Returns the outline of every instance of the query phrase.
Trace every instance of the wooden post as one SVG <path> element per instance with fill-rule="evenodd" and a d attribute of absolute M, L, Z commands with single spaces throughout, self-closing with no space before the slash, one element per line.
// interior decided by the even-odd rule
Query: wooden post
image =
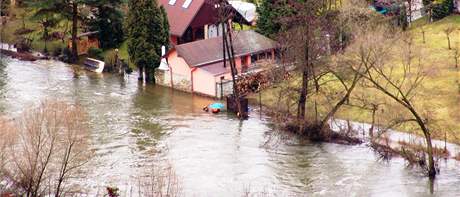
<path fill-rule="evenodd" d="M 260 118 L 262 118 L 262 103 L 260 102 L 262 102 L 261 98 L 262 98 L 260 87 L 260 83 L 259 86 L 259 106 Z"/>
<path fill-rule="evenodd" d="M 208 34 L 209 27 L 207 23 L 204 27 L 204 39 L 208 39 L 209 35 Z"/>

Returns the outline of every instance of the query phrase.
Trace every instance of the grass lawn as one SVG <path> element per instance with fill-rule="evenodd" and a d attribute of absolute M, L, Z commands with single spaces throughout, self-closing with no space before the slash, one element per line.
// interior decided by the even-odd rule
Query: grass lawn
<path fill-rule="evenodd" d="M 460 47 L 460 15 L 452 15 L 441 20 L 430 24 L 426 24 L 426 19 L 421 19 L 415 22 L 409 31 L 413 36 L 418 49 L 423 49 L 427 55 L 424 56 L 426 65 L 429 73 L 423 82 L 422 86 L 418 89 L 417 96 L 414 102 L 419 109 L 424 109 L 428 114 L 436 119 L 436 129 L 433 134 L 436 138 L 444 139 L 444 132 L 446 132 L 449 141 L 460 144 L 460 99 L 459 70 L 455 68 L 455 61 L 453 57 L 454 50 L 448 50 L 447 39 L 443 31 L 448 25 L 453 25 L 458 28 L 451 36 L 451 42 L 454 47 Z M 294 100 L 290 100 L 283 91 L 288 87 L 298 86 L 300 82 L 300 77 L 295 77 L 291 80 L 276 84 L 271 88 L 267 89 L 262 92 L 262 104 L 273 109 L 279 109 L 295 113 L 296 111 L 296 104 Z M 336 115 L 337 118 L 346 119 L 354 121 L 371 123 L 372 118 L 371 111 L 360 108 L 349 106 L 344 106 Z M 377 122 L 386 122 L 394 117 L 396 112 L 405 111 L 405 109 L 394 103 L 387 107 L 381 108 L 377 113 Z M 357 87 L 353 94 L 358 95 L 364 95 L 375 100 L 384 100 L 391 103 L 390 100 L 375 90 L 362 87 Z M 396 129 L 407 132 L 418 133 L 416 125 L 405 124 L 396 128 Z M 311 115 L 315 113 L 315 111 L 313 103 L 307 103 L 307 113 Z M 420 26 L 423 26 L 425 30 L 426 43 L 423 44 Z M 327 111 L 321 106 L 317 108 L 320 115 L 324 115 Z M 251 95 L 250 99 L 255 102 L 258 102 L 258 95 Z M 319 101 L 326 102 L 321 96 L 317 96 Z M 337 87 L 336 84 L 326 88 L 332 89 Z M 293 92 L 294 96 L 293 98 L 297 98 L 296 92 Z"/>
<path fill-rule="evenodd" d="M 43 29 L 41 28 L 40 24 L 30 19 L 34 11 L 30 9 L 19 8 L 15 8 L 12 10 L 14 17 L 7 22 L 5 26 L 1 26 L 2 30 L 1 39 L 2 37 L 2 42 L 13 44 L 16 41 L 17 37 L 14 33 L 19 29 L 25 27 L 25 28 L 34 30 L 33 32 L 28 34 L 24 35 L 24 37 L 32 39 L 32 49 L 35 51 L 43 52 L 45 47 L 45 43 L 43 39 L 41 39 Z M 47 46 L 48 52 L 52 52 L 55 48 L 59 47 L 62 48 L 67 45 L 60 40 L 55 40 L 51 41 L 48 41 Z M 62 30 L 65 22 L 63 22 L 56 27 L 49 30 L 50 34 L 53 32 Z"/>

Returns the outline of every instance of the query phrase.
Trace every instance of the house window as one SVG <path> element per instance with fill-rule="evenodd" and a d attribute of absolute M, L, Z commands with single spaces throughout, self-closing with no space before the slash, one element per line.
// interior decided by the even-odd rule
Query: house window
<path fill-rule="evenodd" d="M 184 8 L 188 8 L 192 2 L 192 0 L 186 0 L 183 5 L 182 7 Z"/>
<path fill-rule="evenodd" d="M 169 0 L 169 3 L 167 4 L 171 5 L 175 5 L 176 1 L 177 0 Z"/>
<path fill-rule="evenodd" d="M 266 54 L 264 53 L 260 53 L 259 56 L 258 60 L 259 59 L 265 59 L 266 58 Z"/>

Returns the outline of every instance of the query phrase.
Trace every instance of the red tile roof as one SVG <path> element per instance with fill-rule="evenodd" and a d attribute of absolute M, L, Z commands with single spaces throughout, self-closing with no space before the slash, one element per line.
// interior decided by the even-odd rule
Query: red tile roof
<path fill-rule="evenodd" d="M 188 27 L 192 22 L 195 17 L 203 5 L 205 4 L 206 0 L 192 0 L 192 1 L 188 8 L 184 8 L 183 6 L 186 0 L 176 0 L 173 6 L 169 4 L 170 0 L 159 0 L 160 4 L 164 7 L 167 13 L 170 27 L 170 32 L 171 34 L 179 37 L 183 35 Z"/>
<path fill-rule="evenodd" d="M 217 37 L 174 46 L 179 56 L 183 58 L 190 67 L 201 66 L 218 62 L 223 60 L 223 56 L 222 37 Z M 252 54 L 259 52 L 265 51 L 276 48 L 276 42 L 254 31 L 241 31 L 235 32 L 234 39 L 233 37 L 235 56 L 237 57 Z"/>

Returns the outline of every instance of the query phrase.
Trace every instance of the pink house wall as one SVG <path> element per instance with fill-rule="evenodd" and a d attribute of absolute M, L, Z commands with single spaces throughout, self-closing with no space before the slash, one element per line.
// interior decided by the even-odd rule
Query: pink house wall
<path fill-rule="evenodd" d="M 216 96 L 216 82 L 214 76 L 206 71 L 202 69 L 198 68 L 197 70 L 193 72 L 193 91 L 211 96 Z"/>
<path fill-rule="evenodd" d="M 211 96 L 216 96 L 216 83 L 220 82 L 222 75 L 226 81 L 232 79 L 230 70 L 230 66 L 228 63 L 227 70 L 229 72 L 216 76 L 198 67 L 193 72 L 193 83 L 191 73 L 193 69 L 187 64 L 183 58 L 179 57 L 176 51 L 173 50 L 168 53 L 168 62 L 171 68 L 173 75 L 179 75 L 188 80 L 193 84 L 193 92 L 197 92 L 203 94 Z M 251 65 L 251 55 L 246 55 L 248 56 L 236 57 L 235 60 L 236 66 L 238 70 L 238 73 L 241 73 L 243 62 L 249 66 Z M 192 91 L 191 85 L 187 90 Z M 173 78 L 174 84 L 176 79 Z M 271 51 L 273 56 L 274 51 Z"/>
<path fill-rule="evenodd" d="M 190 77 L 191 68 L 190 70 L 190 68 L 183 58 L 179 57 L 178 56 L 177 52 L 174 50 L 170 52 L 167 59 L 168 59 L 168 63 L 172 69 L 173 74 L 177 74 L 185 76 Z"/>

